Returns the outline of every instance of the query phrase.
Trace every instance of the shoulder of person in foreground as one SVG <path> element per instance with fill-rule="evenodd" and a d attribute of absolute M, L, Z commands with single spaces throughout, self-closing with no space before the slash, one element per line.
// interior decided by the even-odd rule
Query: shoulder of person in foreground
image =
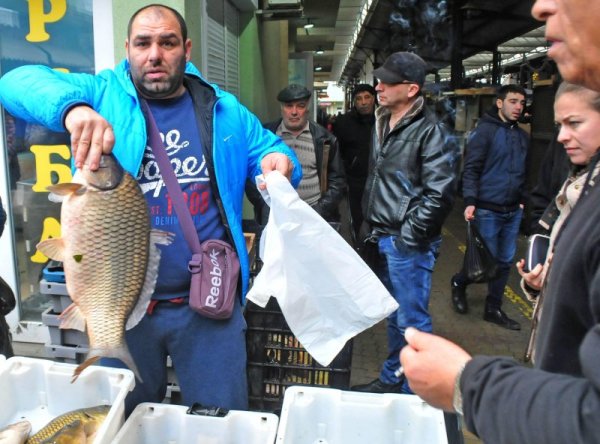
<path fill-rule="evenodd" d="M 600 364 L 597 352 L 600 347 L 600 326 L 596 325 L 585 338 L 583 348 L 588 363 L 583 362 L 585 377 L 577 377 L 561 374 L 556 374 L 524 367 L 512 359 L 495 357 L 476 356 L 466 366 L 461 379 L 464 417 L 468 429 L 487 442 L 502 444 L 535 443 L 556 444 L 568 442 L 598 442 L 600 435 Z"/>

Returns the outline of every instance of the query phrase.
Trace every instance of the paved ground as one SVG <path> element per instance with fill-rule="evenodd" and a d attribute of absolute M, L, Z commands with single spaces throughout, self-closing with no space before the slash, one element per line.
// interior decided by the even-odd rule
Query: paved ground
<path fill-rule="evenodd" d="M 458 270 L 462 264 L 466 231 L 466 227 L 462 214 L 462 202 L 459 201 L 444 227 L 441 251 L 434 271 L 430 306 L 434 332 L 459 344 L 471 354 L 504 355 L 513 357 L 521 362 L 529 336 L 529 321 L 531 314 L 531 306 L 521 292 L 516 267 L 512 271 L 506 291 L 503 309 L 511 318 L 521 323 L 521 331 L 510 331 L 482 320 L 485 297 L 487 288 L 485 284 L 476 284 L 468 287 L 469 314 L 463 315 L 457 314 L 452 308 L 450 300 L 450 279 Z M 351 378 L 351 385 L 368 382 L 378 376 L 381 364 L 387 355 L 385 322 L 381 322 L 372 328 L 358 335 L 354 340 L 354 345 Z M 482 442 L 474 436 L 465 431 L 465 444 L 472 444 Z M 526 241 L 525 236 L 520 236 L 517 257 L 522 257 Z"/>

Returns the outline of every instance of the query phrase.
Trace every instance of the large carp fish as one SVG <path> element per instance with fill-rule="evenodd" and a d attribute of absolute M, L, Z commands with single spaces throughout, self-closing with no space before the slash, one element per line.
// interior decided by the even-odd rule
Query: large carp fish
<path fill-rule="evenodd" d="M 98 430 L 107 417 L 110 410 L 111 405 L 100 405 L 92 407 L 79 409 L 67 412 L 55 418 L 34 435 L 27 440 L 25 444 L 83 444 L 93 442 Z"/>
<path fill-rule="evenodd" d="M 74 370 L 73 383 L 84 369 L 102 357 L 118 358 L 132 370 L 141 382 L 139 373 L 125 342 L 125 330 L 136 326 L 144 315 L 155 287 L 160 259 L 160 251 L 157 245 L 169 245 L 173 239 L 171 233 L 151 229 L 146 202 L 139 186 L 132 176 L 125 171 L 112 155 L 102 156 L 99 169 L 93 172 L 86 166 L 76 171 L 72 182 L 49 186 L 51 200 L 62 199 L 61 214 L 61 238 L 49 239 L 41 242 L 36 246 L 45 256 L 63 263 L 67 290 L 73 303 L 60 314 L 61 322 L 60 327 L 86 331 L 89 339 L 89 352 L 85 361 Z"/>

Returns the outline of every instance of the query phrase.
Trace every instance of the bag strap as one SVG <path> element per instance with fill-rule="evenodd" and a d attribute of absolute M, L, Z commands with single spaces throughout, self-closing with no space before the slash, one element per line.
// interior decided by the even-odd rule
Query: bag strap
<path fill-rule="evenodd" d="M 150 109 L 145 99 L 140 98 L 142 109 L 147 121 L 149 134 L 149 143 L 157 162 L 162 178 L 165 183 L 183 231 L 184 236 L 193 253 L 201 253 L 201 248 L 197 232 L 190 213 L 184 201 L 182 192 L 173 170 L 159 133 L 157 126 Z"/>

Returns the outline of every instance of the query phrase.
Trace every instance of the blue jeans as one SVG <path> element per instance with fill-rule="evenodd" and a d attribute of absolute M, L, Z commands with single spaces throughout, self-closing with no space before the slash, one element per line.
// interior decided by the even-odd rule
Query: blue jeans
<path fill-rule="evenodd" d="M 523 210 L 519 208 L 515 211 L 504 213 L 497 212 L 485 209 L 477 209 L 475 215 L 474 221 L 481 235 L 484 239 L 491 253 L 497 260 L 499 267 L 498 276 L 493 280 L 488 283 L 488 292 L 486 303 L 486 308 L 496 309 L 500 308 L 502 304 L 502 299 L 516 250 L 519 231 Z M 469 283 L 464 273 L 460 272 L 455 278 L 456 283 L 461 286 L 465 286 Z"/>
<path fill-rule="evenodd" d="M 176 304 L 166 301 L 159 303 L 151 314 L 146 314 L 137 326 L 126 332 L 127 345 L 143 379 L 143 383 L 136 379 L 134 390 L 127 395 L 125 402 L 125 413 L 127 417 L 140 402 L 151 402 L 160 403 L 165 398 L 167 379 L 166 355 L 170 355 L 181 391 L 183 404 L 188 406 L 196 402 L 209 406 L 217 406 L 229 409 L 244 410 L 248 409 L 248 399 L 246 373 L 246 325 L 241 306 L 234 310 L 230 320 L 215 320 L 204 317 L 193 311 L 187 303 Z M 126 366 L 119 360 L 112 358 L 101 358 L 101 365 L 121 368 Z"/>
<path fill-rule="evenodd" d="M 380 279 L 398 303 L 400 307 L 388 316 L 387 321 L 388 349 L 388 357 L 384 363 L 380 375 L 380 380 L 387 384 L 397 384 L 400 379 L 393 374 L 400 367 L 399 356 L 400 350 L 407 344 L 404 338 L 404 333 L 407 327 L 412 326 L 422 331 L 431 332 L 432 328 L 431 316 L 428 310 L 432 275 L 433 270 L 441 243 L 441 238 L 433 241 L 425 251 L 411 249 L 394 243 L 396 236 L 381 236 L 378 244 L 380 259 L 376 272 Z M 403 390 L 407 393 L 412 393 L 408 386 L 408 382 L 404 381 Z"/>

